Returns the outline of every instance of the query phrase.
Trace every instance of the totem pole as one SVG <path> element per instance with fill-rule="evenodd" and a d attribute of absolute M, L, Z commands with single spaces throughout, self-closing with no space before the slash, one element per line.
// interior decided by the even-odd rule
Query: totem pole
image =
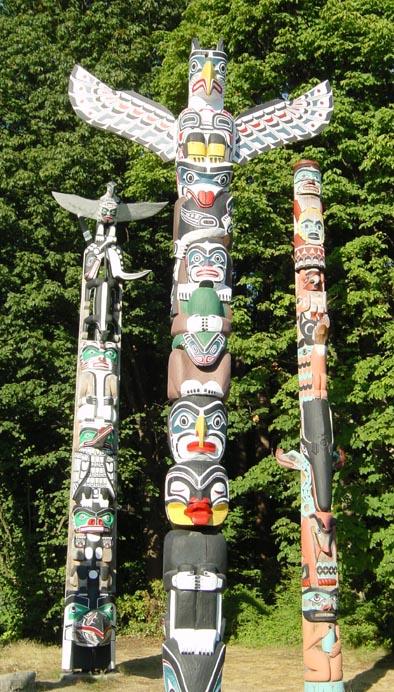
<path fill-rule="evenodd" d="M 123 282 L 145 276 L 150 270 L 133 273 L 124 272 L 121 250 L 117 243 L 116 223 L 149 217 L 161 210 L 165 204 L 122 204 L 116 195 L 114 183 L 108 183 L 106 194 L 98 200 L 85 199 L 79 196 L 54 192 L 53 196 L 61 206 L 78 216 L 87 245 L 84 253 L 81 298 L 72 461 L 62 660 L 62 669 L 76 671 L 112 670 L 115 666 L 115 638 L 116 612 L 114 603 L 116 568 L 116 521 L 118 410 L 120 371 L 122 291 Z M 83 218 L 96 219 L 96 233 L 94 241 Z"/>
<path fill-rule="evenodd" d="M 301 476 L 301 542 L 302 564 L 302 610 L 305 692 L 343 692 L 341 647 L 337 617 L 338 583 L 336 552 L 335 521 L 331 512 L 332 482 L 333 467 L 343 464 L 343 454 L 334 454 L 331 412 L 327 398 L 326 347 L 329 325 L 325 286 L 324 228 L 321 199 L 321 176 L 318 163 L 302 159 L 294 167 L 294 245 L 299 391 L 301 418 L 301 437 L 300 452 L 292 451 L 286 454 L 280 449 L 275 453 L 278 463 L 287 468 L 300 470 Z"/>
<path fill-rule="evenodd" d="M 75 66 L 70 79 L 69 97 L 77 114 L 90 124 L 136 141 L 158 154 L 164 161 L 175 160 L 179 198 L 175 206 L 173 235 L 175 260 L 171 308 L 173 342 L 168 371 L 168 397 L 172 403 L 168 421 L 169 444 L 175 463 L 167 475 L 165 489 L 166 512 L 172 527 L 166 537 L 164 547 L 164 585 L 168 595 L 163 652 L 164 685 L 166 692 L 220 692 L 225 649 L 223 638 L 222 594 L 226 583 L 227 549 L 220 528 L 228 512 L 229 496 L 227 474 L 221 463 L 226 445 L 227 416 L 224 403 L 230 387 L 230 357 L 226 349 L 231 326 L 231 231 L 232 199 L 229 191 L 234 163 L 244 164 L 259 154 L 286 143 L 310 138 L 319 133 L 328 122 L 332 111 L 332 99 L 328 82 L 323 82 L 293 101 L 273 101 L 250 109 L 235 118 L 224 109 L 224 91 L 227 60 L 222 41 L 212 50 L 203 49 L 194 38 L 189 63 L 189 106 L 176 118 L 166 108 L 131 91 L 114 91 L 79 66 Z"/>

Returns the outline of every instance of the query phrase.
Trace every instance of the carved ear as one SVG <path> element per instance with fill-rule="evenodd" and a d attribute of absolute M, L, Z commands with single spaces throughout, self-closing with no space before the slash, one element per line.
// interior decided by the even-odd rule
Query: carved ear
<path fill-rule="evenodd" d="M 223 39 L 220 39 L 217 45 L 216 50 L 222 52 L 224 52 L 224 43 Z"/>
<path fill-rule="evenodd" d="M 197 38 L 193 38 L 192 41 L 192 43 L 191 50 L 201 49 L 200 44 Z"/>

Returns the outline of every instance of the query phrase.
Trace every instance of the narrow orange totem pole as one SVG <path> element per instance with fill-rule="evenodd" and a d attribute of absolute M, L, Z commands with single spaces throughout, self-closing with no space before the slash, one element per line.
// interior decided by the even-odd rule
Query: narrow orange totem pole
<path fill-rule="evenodd" d="M 336 550 L 335 521 L 331 512 L 333 469 L 344 460 L 333 451 L 332 417 L 327 397 L 326 355 L 329 324 L 325 286 L 324 228 L 321 199 L 321 176 L 318 163 L 303 159 L 294 165 L 294 247 L 299 389 L 301 420 L 301 439 L 300 452 L 292 451 L 286 454 L 280 448 L 275 455 L 280 465 L 301 471 L 301 524 L 303 648 L 305 672 L 305 692 L 340 692 L 344 691 L 340 635 L 337 623 L 338 585 Z"/>

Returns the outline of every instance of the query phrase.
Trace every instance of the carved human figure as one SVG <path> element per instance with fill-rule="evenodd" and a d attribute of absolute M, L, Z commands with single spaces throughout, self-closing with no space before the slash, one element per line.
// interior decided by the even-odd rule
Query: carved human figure
<path fill-rule="evenodd" d="M 309 622 L 303 618 L 303 650 L 305 670 L 304 676 L 306 681 L 331 682 L 339 681 L 343 679 L 340 633 L 338 627 L 335 623 L 315 622 Z"/>

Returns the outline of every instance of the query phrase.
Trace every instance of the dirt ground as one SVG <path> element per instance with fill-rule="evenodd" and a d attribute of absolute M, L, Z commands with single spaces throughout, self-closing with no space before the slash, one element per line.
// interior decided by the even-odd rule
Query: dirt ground
<path fill-rule="evenodd" d="M 109 674 L 97 676 L 63 676 L 60 672 L 60 648 L 56 646 L 45 646 L 33 642 L 23 641 L 0 648 L 0 674 L 18 671 L 36 670 L 37 690 L 59 690 L 71 686 L 83 690 L 117 692 L 163 692 L 161 673 L 161 644 L 156 640 L 119 637 L 117 644 L 117 671 Z M 223 684 L 223 692 L 302 692 L 303 684 L 301 651 L 294 649 L 266 648 L 262 649 L 248 648 L 234 645 L 227 647 Z M 394 692 L 394 656 L 380 649 L 375 651 L 359 650 L 344 650 L 344 676 L 347 692 Z"/>

